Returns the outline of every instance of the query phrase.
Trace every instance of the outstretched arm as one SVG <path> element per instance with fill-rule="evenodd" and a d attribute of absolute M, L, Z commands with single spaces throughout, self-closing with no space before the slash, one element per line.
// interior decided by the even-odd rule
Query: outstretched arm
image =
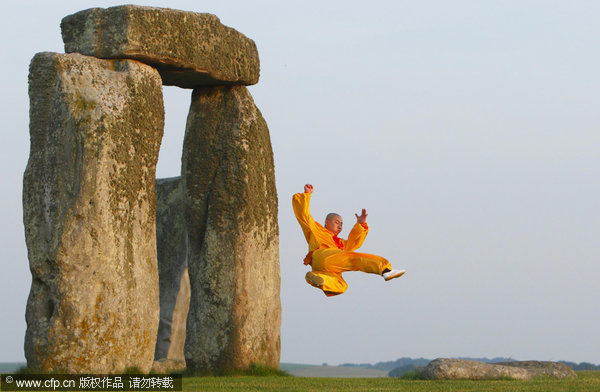
<path fill-rule="evenodd" d="M 363 243 L 367 235 L 368 231 L 368 226 L 366 222 L 367 216 L 366 209 L 362 209 L 361 215 L 355 214 L 357 222 L 354 226 L 349 234 L 348 239 L 346 243 L 346 250 L 351 252 L 359 248 Z"/>
<path fill-rule="evenodd" d="M 310 214 L 310 200 L 312 192 L 314 188 L 311 184 L 306 184 L 304 187 L 304 193 L 298 193 L 294 195 L 292 201 L 294 213 L 298 221 L 301 226 L 307 241 L 309 240 L 310 236 L 311 230 L 316 223 Z"/>

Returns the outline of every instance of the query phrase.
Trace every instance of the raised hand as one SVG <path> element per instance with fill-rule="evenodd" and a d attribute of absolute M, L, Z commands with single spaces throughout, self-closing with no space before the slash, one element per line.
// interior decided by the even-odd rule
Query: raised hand
<path fill-rule="evenodd" d="M 357 222 L 360 224 L 362 224 L 366 223 L 367 216 L 366 209 L 362 209 L 362 212 L 360 216 L 357 214 L 355 214 L 356 218 L 357 218 Z"/>
<path fill-rule="evenodd" d="M 307 193 L 312 193 L 314 188 L 313 189 L 313 185 L 309 184 L 306 184 L 304 187 L 304 192 Z"/>

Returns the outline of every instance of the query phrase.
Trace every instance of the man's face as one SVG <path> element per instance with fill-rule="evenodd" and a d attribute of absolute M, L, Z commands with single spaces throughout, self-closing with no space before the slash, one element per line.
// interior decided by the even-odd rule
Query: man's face
<path fill-rule="evenodd" d="M 343 221 L 341 217 L 338 215 L 333 215 L 329 217 L 328 217 L 325 222 L 325 228 L 334 233 L 334 235 L 338 235 L 342 230 L 343 225 Z"/>

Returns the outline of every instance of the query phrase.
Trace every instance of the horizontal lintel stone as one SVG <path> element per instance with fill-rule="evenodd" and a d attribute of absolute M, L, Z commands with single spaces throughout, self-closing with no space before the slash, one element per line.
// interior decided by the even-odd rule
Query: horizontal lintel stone
<path fill-rule="evenodd" d="M 60 25 L 66 53 L 78 52 L 85 55 L 109 59 L 135 59 L 157 68 L 165 85 L 172 85 L 184 88 L 213 85 L 252 85 L 258 82 L 260 69 L 258 53 L 255 42 L 232 28 L 223 25 L 216 15 L 163 8 L 128 5 L 107 8 L 92 8 L 64 17 Z"/>

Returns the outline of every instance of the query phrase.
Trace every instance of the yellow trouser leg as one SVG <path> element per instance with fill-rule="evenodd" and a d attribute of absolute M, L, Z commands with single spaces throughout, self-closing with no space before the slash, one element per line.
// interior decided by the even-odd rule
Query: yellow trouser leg
<path fill-rule="evenodd" d="M 321 288 L 327 296 L 341 294 L 347 290 L 347 284 L 341 276 L 341 272 L 352 271 L 359 271 L 381 275 L 385 269 L 392 269 L 391 264 L 384 258 L 380 256 L 364 253 L 346 252 L 335 249 L 322 249 L 314 252 L 312 259 L 312 272 L 323 278 L 325 282 Z M 307 280 L 308 284 L 312 284 Z"/>
<path fill-rule="evenodd" d="M 321 271 L 316 271 L 313 269 L 312 273 L 319 276 L 324 279 L 324 283 L 321 287 L 313 285 L 306 277 L 307 283 L 322 290 L 327 296 L 339 295 L 345 292 L 348 286 L 347 284 L 340 274 Z"/>
<path fill-rule="evenodd" d="M 335 273 L 340 273 L 348 271 L 360 271 L 368 273 L 380 274 L 386 269 L 392 269 L 391 265 L 384 257 L 364 253 L 324 250 L 322 251 L 316 251 L 313 255 L 313 260 L 312 264 L 313 270 Z"/>

